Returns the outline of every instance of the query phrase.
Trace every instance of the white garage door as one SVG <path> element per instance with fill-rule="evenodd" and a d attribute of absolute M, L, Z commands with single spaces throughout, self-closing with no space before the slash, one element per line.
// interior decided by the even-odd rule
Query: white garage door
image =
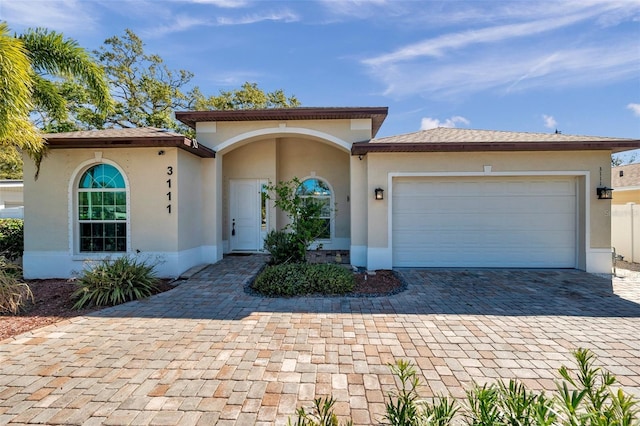
<path fill-rule="evenodd" d="M 392 226 L 393 265 L 397 267 L 493 267 L 574 268 L 576 263 L 576 181 L 573 177 L 515 178 L 474 177 L 470 178 L 394 178 Z"/>

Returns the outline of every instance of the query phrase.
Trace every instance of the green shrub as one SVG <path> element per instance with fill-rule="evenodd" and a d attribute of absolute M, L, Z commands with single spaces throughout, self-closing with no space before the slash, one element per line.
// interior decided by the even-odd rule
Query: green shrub
<path fill-rule="evenodd" d="M 586 349 L 578 349 L 573 353 L 578 367 L 577 372 L 573 374 L 563 365 L 558 371 L 564 380 L 558 385 L 557 400 L 562 410 L 560 417 L 564 425 L 609 425 L 624 426 L 638 425 L 638 401 L 629 395 L 625 395 L 621 389 L 615 390 L 611 388 L 616 382 L 616 378 L 609 372 L 594 366 L 596 355 Z"/>
<path fill-rule="evenodd" d="M 327 230 L 327 225 L 325 220 L 321 218 L 326 207 L 319 200 L 303 195 L 299 191 L 303 182 L 296 177 L 289 181 L 281 181 L 276 185 L 266 185 L 268 199 L 275 197 L 274 206 L 287 215 L 289 222 L 283 229 L 288 235 L 277 235 L 278 241 L 281 245 L 282 255 L 278 254 L 275 261 L 272 253 L 271 264 L 276 264 L 288 262 L 306 262 L 306 253 L 312 243 L 323 235 Z M 265 243 L 265 248 L 270 251 Z"/>
<path fill-rule="evenodd" d="M 307 412 L 306 408 L 300 408 L 296 411 L 297 419 L 295 423 L 292 423 L 290 418 L 287 424 L 290 426 L 341 426 L 336 415 L 335 415 L 333 407 L 335 403 L 335 399 L 332 396 L 327 398 L 318 398 L 314 399 L 314 404 L 311 408 L 311 412 Z M 353 422 L 350 420 L 343 424 L 349 426 L 353 425 Z"/>
<path fill-rule="evenodd" d="M 77 282 L 78 289 L 73 293 L 72 297 L 75 301 L 74 308 L 79 309 L 90 306 L 111 306 L 150 296 L 155 291 L 158 280 L 153 270 L 154 266 L 136 260 L 127 256 L 123 256 L 114 260 L 108 259 L 102 260 L 85 270 Z"/>
<path fill-rule="evenodd" d="M 0 253 L 7 257 L 10 260 L 14 260 L 22 256 L 24 249 L 24 232 L 23 227 L 24 221 L 21 219 L 0 219 Z"/>
<path fill-rule="evenodd" d="M 454 400 L 442 397 L 437 398 L 437 402 L 429 404 L 425 401 L 420 400 L 417 389 L 420 384 L 415 368 L 407 361 L 400 360 L 390 367 L 392 373 L 398 378 L 400 385 L 397 391 L 388 394 L 388 401 L 385 405 L 386 411 L 385 420 L 392 425 L 418 426 L 425 425 L 443 426 L 449 424 L 459 409 Z"/>
<path fill-rule="evenodd" d="M 270 254 L 270 264 L 274 265 L 286 263 L 304 263 L 305 258 L 300 259 L 300 251 L 292 233 L 281 230 L 280 231 L 272 230 L 267 235 L 264 243 L 264 247 Z"/>
<path fill-rule="evenodd" d="M 596 356 L 587 349 L 578 349 L 573 353 L 578 369 L 573 375 L 564 365 L 559 371 L 563 381 L 557 384 L 558 389 L 554 397 L 548 399 L 544 392 L 537 394 L 527 390 L 525 386 L 516 380 L 511 380 L 507 383 L 501 381 L 481 387 L 477 385 L 467 392 L 466 405 L 460 404 L 454 399 L 447 397 L 436 397 L 433 402 L 421 400 L 417 391 L 420 384 L 415 368 L 408 361 L 399 360 L 389 367 L 399 383 L 398 390 L 389 394 L 383 424 L 398 426 L 445 426 L 449 425 L 496 426 L 506 425 L 529 426 L 638 426 L 638 401 L 620 389 L 615 390 L 611 387 L 617 382 L 614 376 L 594 365 Z M 322 418 L 331 418 L 334 399 L 316 400 L 312 414 L 302 408 L 297 411 L 298 425 L 336 424 L 337 418 L 334 423 L 304 423 L 308 418 L 317 419 L 320 412 L 325 414 Z"/>
<path fill-rule="evenodd" d="M 265 295 L 272 296 L 290 296 L 316 294 L 332 295 L 349 293 L 355 288 L 355 282 L 352 272 L 338 265 L 330 264 L 313 264 L 292 263 L 268 266 L 256 279 L 253 285 L 253 289 Z"/>
<path fill-rule="evenodd" d="M 29 299 L 33 302 L 34 298 L 31 290 L 28 284 L 20 281 L 21 272 L 18 266 L 7 263 L 4 258 L 0 257 L 0 313 L 7 313 L 15 315 L 21 310 Z"/>
<path fill-rule="evenodd" d="M 342 266 L 334 264 L 307 264 L 305 270 L 305 276 L 307 285 L 311 293 L 328 294 L 344 294 L 353 291 L 355 287 L 355 280 L 352 271 Z"/>

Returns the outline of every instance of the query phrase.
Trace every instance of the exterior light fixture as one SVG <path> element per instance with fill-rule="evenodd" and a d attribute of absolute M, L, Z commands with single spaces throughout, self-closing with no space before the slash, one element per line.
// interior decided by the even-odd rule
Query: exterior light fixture
<path fill-rule="evenodd" d="M 601 187 L 597 187 L 597 193 L 598 199 L 612 199 L 612 193 L 613 189 L 605 186 Z"/>
<path fill-rule="evenodd" d="M 612 199 L 612 191 L 615 189 L 602 185 L 602 167 L 600 167 L 600 186 L 596 188 L 596 191 L 598 199 Z"/>
<path fill-rule="evenodd" d="M 374 190 L 375 194 L 375 200 L 382 200 L 384 199 L 384 195 L 383 197 L 384 190 L 380 188 L 377 188 Z"/>

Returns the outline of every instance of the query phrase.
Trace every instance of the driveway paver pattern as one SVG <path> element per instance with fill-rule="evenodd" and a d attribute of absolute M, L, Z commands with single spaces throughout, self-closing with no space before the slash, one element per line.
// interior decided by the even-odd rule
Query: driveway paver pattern
<path fill-rule="evenodd" d="M 636 274 L 613 280 L 573 270 L 480 270 L 398 269 L 408 288 L 398 295 L 373 298 L 310 297 L 285 299 L 256 297 L 245 293 L 243 288 L 264 264 L 264 256 L 228 256 L 221 262 L 210 266 L 169 292 L 49 326 L 0 342 L 0 424 L 98 424 L 169 425 L 212 424 L 224 425 L 285 424 L 298 406 L 310 406 L 314 397 L 333 395 L 337 400 L 336 413 L 351 417 L 357 425 L 374 424 L 382 419 L 386 394 L 396 386 L 387 365 L 403 358 L 418 366 L 424 383 L 419 392 L 426 397 L 441 393 L 463 396 L 471 384 L 516 377 L 533 389 L 555 389 L 558 367 L 571 364 L 571 351 L 578 347 L 590 347 L 599 357 L 599 363 L 614 373 L 625 390 L 640 396 L 640 277 Z"/>

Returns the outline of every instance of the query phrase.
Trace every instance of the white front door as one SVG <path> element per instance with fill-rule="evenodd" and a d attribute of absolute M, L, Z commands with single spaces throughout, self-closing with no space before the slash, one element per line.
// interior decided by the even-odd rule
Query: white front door
<path fill-rule="evenodd" d="M 264 181 L 255 179 L 235 179 L 230 181 L 230 212 L 229 221 L 230 227 L 229 231 L 230 247 L 230 251 L 258 251 L 263 249 L 263 227 L 266 227 L 265 212 L 263 208 L 263 202 L 262 189 Z"/>

